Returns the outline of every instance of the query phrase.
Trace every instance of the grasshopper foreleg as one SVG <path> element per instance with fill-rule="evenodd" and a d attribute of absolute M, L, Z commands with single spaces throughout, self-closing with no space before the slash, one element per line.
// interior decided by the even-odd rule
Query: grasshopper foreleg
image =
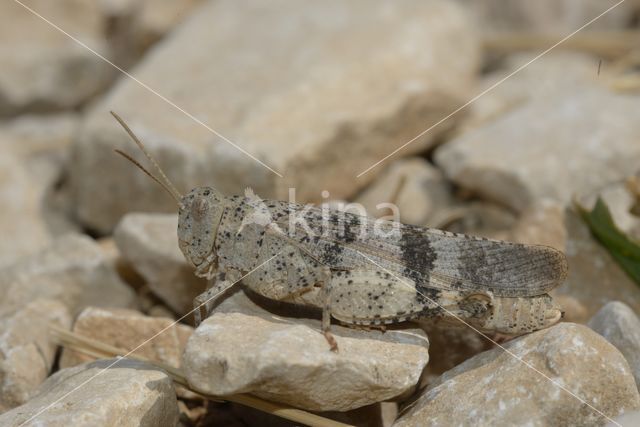
<path fill-rule="evenodd" d="M 208 289 L 194 299 L 194 322 L 196 327 L 211 314 L 216 301 L 225 291 L 236 283 L 224 273 L 220 272 L 210 279 Z M 204 308 L 204 316 L 201 314 Z"/>

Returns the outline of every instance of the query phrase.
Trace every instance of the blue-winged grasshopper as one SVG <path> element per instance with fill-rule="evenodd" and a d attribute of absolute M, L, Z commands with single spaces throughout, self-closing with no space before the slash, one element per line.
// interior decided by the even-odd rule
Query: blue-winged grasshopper
<path fill-rule="evenodd" d="M 225 196 L 212 187 L 198 187 L 182 197 L 138 139 L 120 117 L 112 113 L 160 173 L 161 179 L 154 176 L 129 156 L 119 151 L 167 190 L 175 199 L 179 207 L 178 235 L 180 248 L 185 257 L 195 268 L 195 275 L 211 280 L 209 289 L 194 300 L 196 324 L 200 322 L 202 306 L 207 316 L 216 297 L 247 273 L 257 269 L 242 280 L 243 285 L 267 298 L 319 306 L 323 311 L 322 329 L 333 350 L 338 347 L 330 332 L 330 317 L 348 325 L 386 325 L 416 319 L 462 320 L 480 331 L 508 334 L 519 334 L 547 327 L 559 321 L 563 313 L 547 293 L 563 281 L 567 273 L 566 259 L 560 251 L 545 246 L 518 244 L 379 220 L 353 214 L 279 201 L 263 200 L 249 191 L 243 196 Z"/>

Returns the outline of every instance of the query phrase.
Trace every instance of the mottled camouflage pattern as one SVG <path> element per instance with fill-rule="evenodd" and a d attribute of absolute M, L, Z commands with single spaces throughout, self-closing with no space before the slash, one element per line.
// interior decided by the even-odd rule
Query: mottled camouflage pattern
<path fill-rule="evenodd" d="M 217 280 L 209 290 L 195 300 L 197 305 L 210 299 L 243 275 L 273 257 L 269 262 L 242 280 L 245 285 L 268 298 L 315 305 L 323 308 L 323 327 L 328 330 L 330 316 L 350 325 L 383 325 L 419 318 L 451 320 L 458 317 L 481 331 L 520 334 L 549 326 L 560 320 L 561 312 L 547 293 L 563 281 L 568 270 L 563 253 L 549 247 L 511 243 L 389 222 L 383 223 L 361 216 L 335 211 L 323 217 L 323 210 L 279 201 L 262 200 L 249 191 L 243 196 L 225 197 L 212 188 L 195 188 L 181 200 L 178 232 L 180 247 L 185 256 L 196 268 L 196 275 Z"/>

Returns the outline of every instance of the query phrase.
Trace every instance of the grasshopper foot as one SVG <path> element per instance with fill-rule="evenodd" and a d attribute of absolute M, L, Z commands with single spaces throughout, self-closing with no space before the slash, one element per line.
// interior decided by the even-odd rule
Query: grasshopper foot
<path fill-rule="evenodd" d="M 329 344 L 330 346 L 330 350 L 333 352 L 337 353 L 338 351 L 338 345 L 336 340 L 334 336 L 329 331 L 325 331 L 324 334 L 325 338 Z"/>

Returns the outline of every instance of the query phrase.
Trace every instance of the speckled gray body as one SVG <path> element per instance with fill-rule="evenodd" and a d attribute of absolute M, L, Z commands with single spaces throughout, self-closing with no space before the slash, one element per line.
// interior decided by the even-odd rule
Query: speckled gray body
<path fill-rule="evenodd" d="M 553 248 L 503 242 L 437 230 L 380 221 L 339 211 L 324 212 L 320 209 L 278 201 L 262 200 L 248 190 L 245 196 L 224 196 L 212 188 L 202 187 L 193 190 L 182 198 L 178 231 L 180 247 L 185 256 L 196 268 L 196 275 L 214 280 L 212 287 L 195 301 L 196 306 L 206 302 L 207 312 L 211 307 L 210 302 L 228 286 L 250 272 L 242 281 L 244 285 L 269 298 L 323 307 L 323 328 L 328 332 L 330 316 L 353 325 L 381 325 L 421 318 L 463 321 L 482 331 L 518 334 L 550 326 L 560 320 L 561 312 L 547 292 L 561 283 L 566 276 L 567 266 L 564 255 Z"/>

